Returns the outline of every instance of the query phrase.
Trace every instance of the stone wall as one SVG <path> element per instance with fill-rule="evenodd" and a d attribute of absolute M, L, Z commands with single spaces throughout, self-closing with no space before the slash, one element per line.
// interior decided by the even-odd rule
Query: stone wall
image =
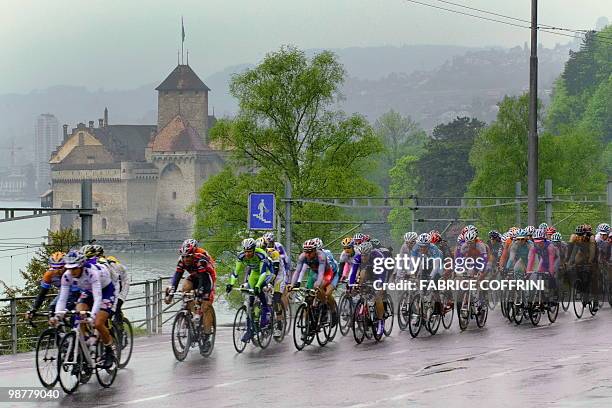
<path fill-rule="evenodd" d="M 208 120 L 208 93 L 203 91 L 160 91 L 158 94 L 158 129 L 160 130 L 174 118 L 179 113 L 188 121 L 190 125 L 196 129 L 206 143 L 207 138 Z"/>

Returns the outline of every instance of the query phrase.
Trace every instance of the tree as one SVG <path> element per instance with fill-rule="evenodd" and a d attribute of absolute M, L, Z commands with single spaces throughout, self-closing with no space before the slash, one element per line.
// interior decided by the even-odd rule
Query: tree
<path fill-rule="evenodd" d="M 377 186 L 360 176 L 369 158 L 383 149 L 364 117 L 357 115 L 348 116 L 335 108 L 345 71 L 332 52 L 324 51 L 308 59 L 304 52 L 287 45 L 278 51 L 268 54 L 259 65 L 233 77 L 230 84 L 230 92 L 239 102 L 239 112 L 235 118 L 219 120 L 211 131 L 211 141 L 230 150 L 228 166 L 222 173 L 208 180 L 202 187 L 196 209 L 196 236 L 214 241 L 235 240 L 237 245 L 240 237 L 246 237 L 246 196 L 249 191 L 272 191 L 282 198 L 285 180 L 291 181 L 294 197 L 339 197 L 358 194 L 365 195 L 378 191 Z M 329 220 L 344 216 L 339 208 L 296 202 L 293 206 L 293 220 Z M 312 236 L 331 237 L 334 231 L 329 228 L 296 225 L 294 238 L 297 242 Z M 277 211 L 283 219 L 281 201 L 277 200 Z M 225 248 L 236 246 L 224 242 Z"/>
<path fill-rule="evenodd" d="M 477 136 L 470 154 L 470 161 L 476 172 L 467 190 L 467 196 L 513 196 L 516 180 L 526 186 L 527 167 L 528 101 L 528 94 L 518 97 L 506 97 L 499 106 L 498 118 Z M 603 190 L 606 179 L 601 160 L 604 147 L 599 136 L 586 131 L 566 128 L 558 137 L 546 132 L 539 137 L 539 190 L 541 195 L 544 191 L 544 179 L 553 179 L 553 192 L 565 194 Z M 501 208 L 494 207 L 461 211 L 465 217 L 479 217 L 484 228 L 506 228 L 514 223 L 514 207 Z M 567 211 L 567 205 L 557 204 L 555 210 Z"/>
<path fill-rule="evenodd" d="M 416 181 L 414 177 L 416 164 L 419 159 L 415 156 L 406 155 L 398 160 L 395 166 L 388 172 L 391 180 L 390 187 L 390 196 L 408 197 L 414 194 L 416 187 Z M 410 209 L 397 207 L 390 210 L 388 217 L 388 221 L 391 226 L 391 237 L 394 242 L 402 242 L 402 238 L 405 232 L 410 231 L 412 216 Z M 394 203 L 399 204 L 396 200 L 390 200 Z M 402 204 L 405 205 L 409 204 L 407 201 Z"/>
<path fill-rule="evenodd" d="M 386 192 L 389 188 L 390 179 L 389 174 L 389 170 L 396 165 L 397 160 L 406 155 L 415 156 L 420 156 L 424 151 L 424 146 L 428 139 L 427 135 L 419 126 L 419 125 L 408 116 L 403 116 L 394 110 L 390 110 L 377 119 L 374 125 L 375 132 L 385 149 L 378 154 L 376 160 L 378 165 L 369 178 L 381 185 Z"/>

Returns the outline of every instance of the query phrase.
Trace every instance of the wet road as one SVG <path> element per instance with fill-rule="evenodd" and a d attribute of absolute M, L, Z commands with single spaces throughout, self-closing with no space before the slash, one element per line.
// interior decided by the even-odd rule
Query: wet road
<path fill-rule="evenodd" d="M 419 338 L 413 340 L 407 332 L 400 332 L 395 324 L 393 335 L 376 344 L 368 340 L 357 346 L 351 337 L 339 338 L 325 347 L 310 346 L 301 352 L 295 351 L 291 337 L 262 351 L 249 346 L 241 356 L 234 352 L 230 328 L 220 328 L 213 354 L 209 359 L 201 358 L 194 349 L 183 363 L 175 362 L 168 335 L 136 339 L 134 354 L 128 368 L 121 371 L 111 389 L 101 389 L 94 378 L 74 395 L 63 397 L 58 403 L 38 404 L 44 406 L 81 407 L 88 406 L 111 407 L 127 405 L 136 407 L 189 405 L 223 407 L 266 406 L 399 407 L 511 407 L 554 406 L 569 407 L 612 406 L 611 326 L 612 310 L 606 306 L 596 317 L 576 320 L 573 314 L 561 311 L 555 325 L 542 324 L 536 328 L 525 322 L 518 327 L 505 321 L 498 310 L 491 312 L 485 329 L 477 329 L 474 320 L 466 332 L 460 333 L 455 316 L 451 331 L 442 329 L 434 338 L 422 332 Z M 0 357 L 0 376 L 3 386 L 38 386 L 32 353 Z M 24 407 L 35 404 L 18 403 L 12 406 Z"/>

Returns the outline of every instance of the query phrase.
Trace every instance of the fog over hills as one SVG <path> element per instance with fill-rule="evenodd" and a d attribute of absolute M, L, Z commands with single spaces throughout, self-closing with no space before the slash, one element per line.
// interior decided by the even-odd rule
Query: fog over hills
<path fill-rule="evenodd" d="M 344 86 L 342 108 L 349 112 L 359 112 L 372 121 L 391 108 L 412 116 L 428 129 L 443 121 L 451 120 L 455 115 L 473 115 L 490 122 L 495 116 L 495 104 L 506 94 L 512 95 L 522 92 L 528 88 L 528 50 L 518 47 L 511 49 L 449 46 L 412 45 L 400 47 L 356 47 L 334 50 L 347 70 L 348 78 Z M 134 89 L 122 90 L 102 89 L 94 90 L 79 86 L 61 85 L 22 94 L 0 94 L 0 148 L 9 145 L 14 136 L 16 145 L 31 150 L 36 116 L 41 113 L 53 113 L 61 124 L 67 123 L 72 127 L 79 123 L 100 118 L 105 107 L 109 108 L 109 123 L 114 124 L 150 124 L 156 121 L 157 98 L 154 89 L 174 67 L 169 64 L 167 72 L 159 72 L 159 83 L 135 84 Z M 230 67 L 211 75 L 194 68 L 211 90 L 209 108 L 218 117 L 233 114 L 237 108 L 235 100 L 228 94 L 228 83 L 233 74 L 253 65 L 244 64 Z M 554 49 L 540 48 L 540 95 L 545 100 L 554 80 L 561 73 L 569 51 L 568 46 L 558 46 Z M 4 148 L 0 153 L 0 159 L 7 160 L 9 152 Z M 17 152 L 19 160 L 27 160 L 27 152 Z M 310 55 L 318 50 L 308 50 Z"/>

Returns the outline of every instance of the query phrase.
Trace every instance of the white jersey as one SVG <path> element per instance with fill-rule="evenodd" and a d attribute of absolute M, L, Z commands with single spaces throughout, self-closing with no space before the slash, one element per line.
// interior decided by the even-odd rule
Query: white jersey
<path fill-rule="evenodd" d="M 118 288 L 117 298 L 122 300 L 122 302 L 126 300 L 129 292 L 130 280 L 129 274 L 127 272 L 127 268 L 123 264 L 114 262 L 109 262 L 105 264 L 109 269 L 111 273 L 112 280 L 118 284 Z"/>
<path fill-rule="evenodd" d="M 66 304 L 70 290 L 73 284 L 82 291 L 90 291 L 93 295 L 94 301 L 91 313 L 95 316 L 100 309 L 102 302 L 102 289 L 115 282 L 109 269 L 103 264 L 88 264 L 83 267 L 81 276 L 77 278 L 72 276 L 72 270 L 68 269 L 62 276 L 61 281 L 61 286 L 59 298 L 55 309 L 55 313 L 65 312 Z"/>

